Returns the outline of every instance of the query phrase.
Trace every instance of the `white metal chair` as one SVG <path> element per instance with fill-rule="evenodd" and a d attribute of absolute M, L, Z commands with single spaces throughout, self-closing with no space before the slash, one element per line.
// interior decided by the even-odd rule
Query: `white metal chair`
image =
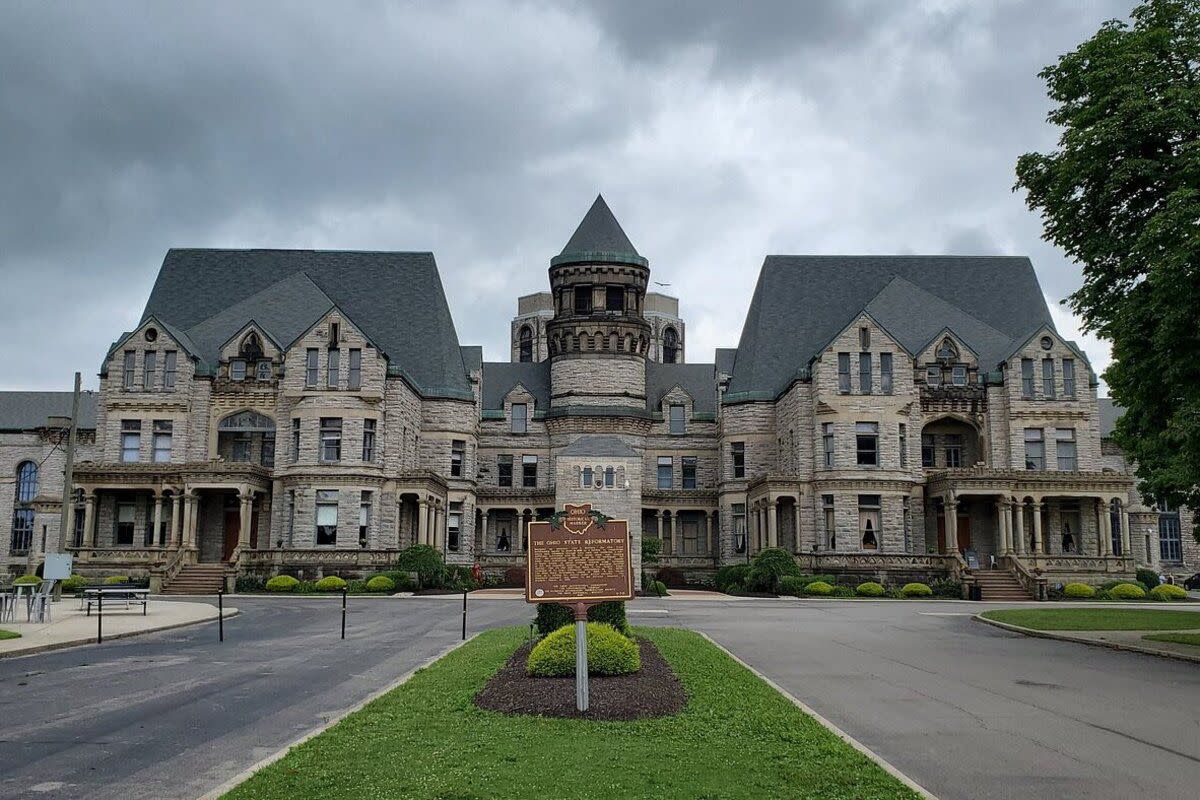
<path fill-rule="evenodd" d="M 36 591 L 30 595 L 27 601 L 27 622 L 35 622 L 39 624 L 51 623 L 51 595 L 55 580 L 46 580 L 39 585 Z"/>

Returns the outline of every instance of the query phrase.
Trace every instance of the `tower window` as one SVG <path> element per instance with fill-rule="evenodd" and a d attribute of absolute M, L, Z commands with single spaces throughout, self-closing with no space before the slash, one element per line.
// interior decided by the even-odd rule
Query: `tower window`
<path fill-rule="evenodd" d="M 678 362 L 678 335 L 673 327 L 669 327 L 664 331 L 663 340 L 663 363 L 673 364 Z"/>
<path fill-rule="evenodd" d="M 532 348 L 533 344 L 532 339 L 532 329 L 527 325 L 521 328 L 519 334 L 519 361 L 528 363 L 533 361 L 533 357 Z"/>
<path fill-rule="evenodd" d="M 592 286 L 577 286 L 574 290 L 574 312 L 577 314 L 590 314 L 592 310 Z"/>
<path fill-rule="evenodd" d="M 625 290 L 623 286 L 608 286 L 606 289 L 606 310 L 610 312 L 623 312 L 625 309 Z"/>

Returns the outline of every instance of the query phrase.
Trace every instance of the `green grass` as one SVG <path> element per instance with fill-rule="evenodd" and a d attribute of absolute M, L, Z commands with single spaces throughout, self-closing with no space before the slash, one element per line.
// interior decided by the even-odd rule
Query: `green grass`
<path fill-rule="evenodd" d="M 1167 642 L 1182 644 L 1200 647 L 1200 633 L 1167 633 L 1163 634 L 1154 634 L 1143 636 L 1143 640 Z"/>
<path fill-rule="evenodd" d="M 1001 610 L 984 612 L 982 616 L 988 619 L 1038 630 L 1052 631 L 1057 630 L 1096 631 L 1113 630 L 1172 630 L 1200 628 L 1200 613 L 1174 610 L 1115 608 L 1078 608 L 1074 609 Z"/>
<path fill-rule="evenodd" d="M 0 629 L 0 640 L 13 639 L 17 638 L 21 638 L 21 634 L 19 633 L 3 629 Z"/>
<path fill-rule="evenodd" d="M 678 716 L 637 722 L 607 722 L 508 716 L 476 709 L 471 699 L 522 642 L 523 630 L 511 628 L 486 632 L 321 735 L 301 745 L 226 795 L 231 800 L 337 796 L 469 800 L 488 798 L 653 798 L 657 800 L 734 800 L 754 798 L 915 798 L 915 794 L 699 635 L 675 629 L 638 629 L 638 633 L 654 641 L 688 689 L 689 703 Z"/>

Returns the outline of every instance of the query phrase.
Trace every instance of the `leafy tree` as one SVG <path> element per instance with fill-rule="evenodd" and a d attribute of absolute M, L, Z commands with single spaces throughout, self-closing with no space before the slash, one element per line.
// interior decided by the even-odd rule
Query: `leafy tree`
<path fill-rule="evenodd" d="M 1153 498 L 1200 508 L 1200 119 L 1200 0 L 1146 0 L 1131 11 L 1131 22 L 1109 21 L 1090 39 L 1040 73 L 1056 106 L 1047 118 L 1062 131 L 1056 151 L 1022 155 L 1017 162 L 1017 188 L 1026 189 L 1028 206 L 1042 215 L 1045 237 L 1082 265 L 1084 285 L 1067 300 L 1086 327 L 1112 343 L 1114 362 L 1104 373 L 1113 399 L 1126 409 L 1114 432 L 1117 442 L 1136 463 L 1141 491 Z"/>

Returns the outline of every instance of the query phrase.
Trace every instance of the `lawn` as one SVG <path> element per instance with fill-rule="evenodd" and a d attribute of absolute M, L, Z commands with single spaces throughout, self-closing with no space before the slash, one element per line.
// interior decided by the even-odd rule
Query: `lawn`
<path fill-rule="evenodd" d="M 1195 646 L 1200 648 L 1200 633 L 1166 633 L 1162 634 L 1153 634 L 1142 637 L 1145 640 L 1175 643 Z"/>
<path fill-rule="evenodd" d="M 639 629 L 637 633 L 653 641 L 675 669 L 689 694 L 688 706 L 677 716 L 632 723 L 507 716 L 477 709 L 471 699 L 522 641 L 523 629 L 510 628 L 486 632 L 316 738 L 301 745 L 226 795 L 231 800 L 339 796 L 468 800 L 478 798 L 654 798 L 658 800 L 730 800 L 760 798 L 915 798 L 915 794 L 699 635 L 674 629 Z"/>
<path fill-rule="evenodd" d="M 1094 631 L 1115 630 L 1165 630 L 1200 629 L 1200 613 L 1174 610 L 1115 608 L 1076 608 L 1072 609 L 1005 610 L 984 612 L 982 616 L 988 619 L 1038 630 L 1052 631 L 1057 630 Z"/>
<path fill-rule="evenodd" d="M 0 629 L 0 640 L 20 638 L 22 634 L 4 629 Z"/>

